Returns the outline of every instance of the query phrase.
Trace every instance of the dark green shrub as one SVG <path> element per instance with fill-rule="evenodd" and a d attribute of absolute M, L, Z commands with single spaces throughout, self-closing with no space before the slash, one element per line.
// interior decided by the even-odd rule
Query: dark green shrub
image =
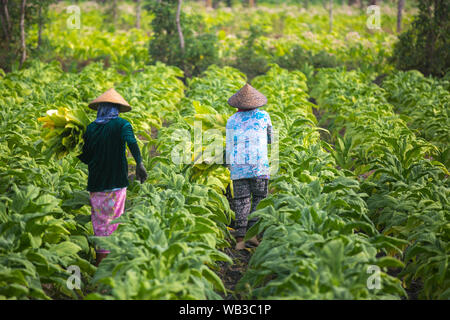
<path fill-rule="evenodd" d="M 299 45 L 294 45 L 289 52 L 281 56 L 275 56 L 274 59 L 277 64 L 281 67 L 290 70 L 299 70 L 306 63 L 311 63 L 311 53 Z"/>
<path fill-rule="evenodd" d="M 267 58 L 259 52 L 258 47 L 256 41 L 259 37 L 265 34 L 259 26 L 251 26 L 249 32 L 250 30 L 250 34 L 245 40 L 243 46 L 238 49 L 236 53 L 236 59 L 232 66 L 238 69 L 247 75 L 248 81 L 259 75 L 265 74 L 269 70 L 268 62 Z"/>
<path fill-rule="evenodd" d="M 299 45 L 294 45 L 288 54 L 281 56 L 275 56 L 274 59 L 277 64 L 281 67 L 290 70 L 302 70 L 306 64 L 312 65 L 316 68 L 332 68 L 340 65 L 339 61 L 337 60 L 335 56 L 322 50 L 315 54 L 305 49 Z"/>
<path fill-rule="evenodd" d="M 450 58 L 449 54 L 450 50 L 450 2 L 447 0 L 419 0 L 419 13 L 415 18 L 409 30 L 399 36 L 399 40 L 395 45 L 392 61 L 398 69 L 403 70 L 415 69 L 420 71 L 425 75 L 431 75 L 441 77 L 450 70 Z"/>
<path fill-rule="evenodd" d="M 316 54 L 312 55 L 311 62 L 312 65 L 317 68 L 333 68 L 339 66 L 340 64 L 336 57 L 334 55 L 322 50 Z"/>
<path fill-rule="evenodd" d="M 180 14 L 180 22 L 185 43 L 184 54 L 180 46 L 180 40 L 176 23 L 177 0 L 166 1 L 159 2 L 152 1 L 144 7 L 154 13 L 154 18 L 152 21 L 152 26 L 154 34 L 150 42 L 149 49 L 149 53 L 153 61 L 160 61 L 170 65 L 174 65 L 185 71 L 185 77 L 197 76 L 210 65 L 218 62 L 218 49 L 217 45 L 218 41 L 215 34 L 206 31 L 200 16 L 194 14 L 190 15 Z"/>

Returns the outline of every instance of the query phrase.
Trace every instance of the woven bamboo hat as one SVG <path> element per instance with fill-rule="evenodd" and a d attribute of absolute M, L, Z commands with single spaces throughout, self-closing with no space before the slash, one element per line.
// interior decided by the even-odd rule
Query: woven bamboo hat
<path fill-rule="evenodd" d="M 89 108 L 94 109 L 92 110 L 97 110 L 100 103 L 105 102 L 113 103 L 119 105 L 119 111 L 122 112 L 127 112 L 131 110 L 131 107 L 125 99 L 113 88 L 111 88 L 95 99 L 89 103 Z"/>
<path fill-rule="evenodd" d="M 264 95 L 247 83 L 236 93 L 228 99 L 228 104 L 236 108 L 243 109 L 252 109 L 263 106 L 267 103 L 267 99 Z"/>

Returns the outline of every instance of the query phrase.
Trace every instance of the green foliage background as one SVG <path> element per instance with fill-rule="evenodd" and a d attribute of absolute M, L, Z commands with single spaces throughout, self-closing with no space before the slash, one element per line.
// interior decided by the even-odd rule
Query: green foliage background
<path fill-rule="evenodd" d="M 234 3 L 235 7 L 205 10 L 202 4 L 188 2 L 181 17 L 186 43 L 185 57 L 181 59 L 177 35 L 174 31 L 174 1 L 168 6 L 153 4 L 142 12 L 142 29 L 134 28 L 134 3 L 120 1 L 117 21 L 108 21 L 108 7 L 80 0 L 81 29 L 67 29 L 67 1 L 50 6 L 41 49 L 37 50 L 37 24 L 28 23 L 29 58 L 21 70 L 13 63 L 8 74 L 0 70 L 0 164 L 0 299 L 220 299 L 228 296 L 258 299 L 402 299 L 415 282 L 420 299 L 448 299 L 450 295 L 449 254 L 449 203 L 448 166 L 449 90 L 448 75 L 440 79 L 425 76 L 418 71 L 400 72 L 389 61 L 395 41 L 395 9 L 383 3 L 382 30 L 368 30 L 366 24 L 367 16 L 356 7 L 340 6 L 335 7 L 333 31 L 328 33 L 327 10 L 310 2 L 306 12 L 305 3 L 261 4 L 253 9 Z M 267 109 L 279 134 L 279 169 L 270 182 L 271 193 L 252 215 L 261 218 L 247 236 L 264 233 L 261 245 L 254 251 L 247 270 L 232 293 L 220 278 L 221 265 L 234 262 L 223 252 L 234 243 L 228 226 L 234 217 L 224 193 L 230 183 L 229 170 L 216 163 L 175 164 L 171 160 L 172 153 L 186 137 L 193 137 L 193 121 L 202 121 L 203 129 L 215 129 L 223 133 L 227 118 L 235 111 L 227 105 L 227 99 L 248 81 L 269 98 Z M 118 229 L 110 238 L 94 238 L 90 221 L 89 196 L 85 189 L 88 169 L 75 158 L 84 126 L 94 117 L 85 104 L 110 87 L 115 87 L 133 107 L 133 112 L 124 115 L 136 132 L 150 179 L 142 185 L 130 178 L 125 214 Z M 70 264 L 81 267 L 82 289 L 70 291 L 66 284 Z M 374 291 L 367 287 L 369 266 L 379 266 L 383 287 Z M 98 243 L 113 250 L 97 269 L 93 264 Z M 60 110 L 61 114 L 48 120 L 48 127 L 36 119 L 48 116 L 47 110 Z M 405 15 L 406 32 L 411 29 L 412 11 L 409 7 Z M 188 143 L 187 152 L 192 161 L 200 151 Z M 204 138 L 203 152 L 212 140 Z M 135 164 L 129 156 L 130 172 Z"/>

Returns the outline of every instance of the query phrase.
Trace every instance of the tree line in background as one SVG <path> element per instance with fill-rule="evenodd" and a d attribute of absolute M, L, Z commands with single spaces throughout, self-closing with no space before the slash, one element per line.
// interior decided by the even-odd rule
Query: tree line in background
<path fill-rule="evenodd" d="M 0 68 L 6 71 L 10 71 L 13 65 L 18 64 L 20 68 L 27 58 L 26 35 L 29 28 L 34 25 L 38 25 L 38 41 L 35 47 L 39 48 L 42 42 L 42 32 L 46 19 L 49 6 L 55 0 L 0 0 L 0 22 L 1 26 L 0 35 Z"/>
<path fill-rule="evenodd" d="M 445 75 L 450 69 L 450 0 L 418 0 L 419 13 L 415 17 L 410 28 L 406 32 L 399 35 L 399 40 L 395 46 L 392 61 L 398 69 L 403 70 L 417 69 L 426 75 L 431 75 L 441 77 Z"/>
<path fill-rule="evenodd" d="M 143 8 L 154 13 L 155 17 L 152 22 L 152 26 L 155 36 L 150 45 L 149 52 L 153 59 L 159 61 L 178 66 L 183 69 L 188 77 L 197 75 L 209 65 L 217 61 L 217 51 L 215 47 L 215 35 L 211 34 L 198 32 L 204 29 L 196 15 L 190 16 L 184 15 L 182 10 L 183 0 L 134 0 L 136 7 L 136 28 L 141 28 L 141 12 Z M 419 11 L 408 31 L 400 35 L 391 61 L 400 70 L 417 69 L 426 75 L 443 76 L 449 69 L 449 63 L 450 13 L 448 0 L 416 0 Z M 60 2 L 57 0 L 0 0 L 0 68 L 7 72 L 15 68 L 20 68 L 28 57 L 28 51 L 39 49 L 43 40 L 42 31 L 47 20 L 47 14 L 50 4 Z M 213 9 L 223 5 L 230 7 L 238 3 L 254 8 L 259 3 L 281 4 L 286 2 L 302 4 L 306 8 L 312 3 L 321 3 L 329 11 L 330 31 L 333 25 L 333 2 L 340 4 L 357 5 L 362 9 L 367 5 L 375 5 L 381 0 L 294 0 L 290 1 L 272 0 L 242 0 L 197 0 L 209 8 Z M 107 14 L 111 21 L 115 21 L 119 15 L 118 0 L 96 0 L 108 7 Z M 38 29 L 38 40 L 35 47 L 27 48 L 26 43 L 27 29 L 37 25 Z M 401 33 L 402 15 L 406 0 L 391 0 L 397 3 L 397 32 Z M 240 50 L 243 55 L 249 55 L 251 46 L 254 41 L 257 30 L 251 30 L 251 35 L 247 40 L 246 45 Z M 259 64 L 255 61 L 255 68 Z M 82 1 L 71 1 L 75 3 Z"/>

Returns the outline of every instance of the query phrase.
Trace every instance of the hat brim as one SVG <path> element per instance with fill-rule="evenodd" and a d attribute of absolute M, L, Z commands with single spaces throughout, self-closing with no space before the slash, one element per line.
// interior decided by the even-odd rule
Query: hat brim
<path fill-rule="evenodd" d="M 98 110 L 98 108 L 101 103 L 105 103 L 105 102 L 114 104 L 118 106 L 119 108 L 119 112 L 124 113 L 124 112 L 128 112 L 132 110 L 131 106 L 129 106 L 110 101 L 102 101 L 100 102 L 94 102 L 88 105 L 89 108 L 93 110 Z"/>
<path fill-rule="evenodd" d="M 261 104 L 249 105 L 240 105 L 238 104 L 234 105 L 229 102 L 231 101 L 228 101 L 228 104 L 232 107 L 243 110 L 249 110 L 254 109 L 265 106 L 267 103 L 267 101 Z"/>
<path fill-rule="evenodd" d="M 228 99 L 228 104 L 233 107 L 245 110 L 253 109 L 261 107 L 267 104 L 268 101 L 264 94 L 260 92 L 247 83 L 241 89 Z"/>
<path fill-rule="evenodd" d="M 116 105 L 119 106 L 119 112 L 127 112 L 131 110 L 131 106 L 128 103 L 114 88 L 111 88 L 105 92 L 95 99 L 89 103 L 88 107 L 94 110 L 97 110 L 100 103 L 111 103 Z"/>
<path fill-rule="evenodd" d="M 228 98 L 228 104 L 233 107 L 236 108 L 246 110 L 253 109 L 265 106 L 267 103 L 267 98 L 265 97 L 261 97 L 260 99 L 251 101 L 240 101 L 237 99 L 233 99 L 233 97 L 232 96 L 229 100 Z"/>

